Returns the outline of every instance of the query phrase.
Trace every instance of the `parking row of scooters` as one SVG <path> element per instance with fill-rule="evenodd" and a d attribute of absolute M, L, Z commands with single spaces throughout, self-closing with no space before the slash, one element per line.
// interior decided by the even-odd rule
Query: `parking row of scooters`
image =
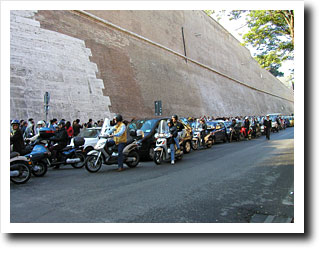
<path fill-rule="evenodd" d="M 55 158 L 52 158 L 51 153 L 49 150 L 51 143 L 50 137 L 54 136 L 54 131 L 50 129 L 45 128 L 41 129 L 39 138 L 34 141 L 27 146 L 26 150 L 29 150 L 28 154 L 24 155 L 21 155 L 17 152 L 10 152 L 10 179 L 13 183 L 17 184 L 21 184 L 26 183 L 30 178 L 32 174 L 36 177 L 43 177 L 47 172 L 49 167 L 58 168 L 62 165 L 70 164 L 75 168 L 82 168 L 86 157 L 83 151 L 82 145 L 84 144 L 84 138 L 77 138 L 73 141 L 77 144 L 74 147 L 68 146 L 62 150 L 58 151 L 58 152 Z"/>

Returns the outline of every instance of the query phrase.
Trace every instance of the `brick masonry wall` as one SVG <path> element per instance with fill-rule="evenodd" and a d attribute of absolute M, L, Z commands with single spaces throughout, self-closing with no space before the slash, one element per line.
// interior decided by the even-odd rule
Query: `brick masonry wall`
<path fill-rule="evenodd" d="M 129 119 L 133 117 L 154 117 L 154 100 L 162 100 L 163 114 L 167 116 L 176 113 L 182 116 L 197 116 L 206 115 L 221 116 L 256 115 L 276 112 L 293 113 L 293 93 L 278 80 L 266 71 L 260 68 L 245 48 L 216 22 L 200 11 L 88 11 L 96 16 L 162 45 L 180 54 L 184 54 L 182 27 L 184 32 L 187 56 L 191 59 L 207 66 L 207 68 L 178 56 L 164 49 L 121 31 L 83 14 L 73 11 L 41 11 L 30 13 L 20 11 L 12 14 L 12 47 L 16 47 L 16 52 L 11 53 L 11 115 L 17 114 L 18 118 L 30 117 L 34 110 L 41 112 L 43 91 L 50 91 L 53 98 L 51 112 L 72 120 L 77 116 L 85 121 L 90 117 L 97 119 L 109 116 L 113 113 L 120 113 Z M 38 74 L 30 73 L 29 63 L 43 70 Z M 243 85 L 239 82 L 263 91 L 261 92 Z M 220 72 L 232 78 L 230 79 L 216 73 Z M 20 40 L 20 33 L 25 35 L 25 40 Z M 30 51 L 36 55 L 29 60 Z M 19 18 L 24 15 L 24 22 L 19 22 Z M 45 54 L 44 44 L 48 47 Z M 48 39 L 36 39 L 42 36 Z M 35 27 L 29 30 L 25 27 Z M 31 24 L 26 25 L 27 19 Z"/>

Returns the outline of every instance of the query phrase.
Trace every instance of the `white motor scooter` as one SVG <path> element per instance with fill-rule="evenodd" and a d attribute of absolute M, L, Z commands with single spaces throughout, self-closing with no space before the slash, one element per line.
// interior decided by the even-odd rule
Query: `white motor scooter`
<path fill-rule="evenodd" d="M 171 158 L 171 150 L 170 146 L 171 140 L 171 136 L 168 125 L 166 120 L 161 120 L 159 124 L 158 131 L 155 135 L 156 141 L 156 147 L 154 150 L 154 159 L 153 157 L 154 162 L 158 165 L 162 163 L 163 161 L 170 160 Z M 181 149 L 180 152 L 175 152 L 175 159 L 177 160 L 181 160 L 183 156 L 183 149 L 182 145 L 180 145 Z"/>

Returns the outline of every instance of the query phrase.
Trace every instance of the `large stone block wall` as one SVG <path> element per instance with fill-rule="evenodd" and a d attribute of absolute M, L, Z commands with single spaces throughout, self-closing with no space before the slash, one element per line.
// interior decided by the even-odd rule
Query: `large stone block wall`
<path fill-rule="evenodd" d="M 45 119 L 45 115 L 43 97 L 46 91 L 50 93 L 50 107 L 48 119 L 56 118 L 61 119 L 72 120 L 79 118 L 84 121 L 88 120 L 90 116 L 95 119 L 99 119 L 105 116 L 112 117 L 109 109 L 110 101 L 109 96 L 103 96 L 102 90 L 104 87 L 103 80 L 96 78 L 97 65 L 90 61 L 91 50 L 85 46 L 85 41 L 60 33 L 41 28 L 39 21 L 34 20 L 34 16 L 38 11 L 11 11 L 10 44 L 10 73 L 11 77 L 10 90 L 10 115 L 12 119 L 26 119 L 31 117 L 37 120 Z"/>
<path fill-rule="evenodd" d="M 38 96 L 42 100 L 43 91 L 51 87 L 53 94 L 51 113 L 55 116 L 73 119 L 77 116 L 85 121 L 90 117 L 97 119 L 108 116 L 112 113 L 122 113 L 126 118 L 154 116 L 154 100 L 162 100 L 163 115 L 170 115 L 174 113 L 185 116 L 213 115 L 217 116 L 256 115 L 274 112 L 293 113 L 293 93 L 278 80 L 266 71 L 261 69 L 245 48 L 216 22 L 200 11 L 88 11 L 91 15 L 73 11 L 40 11 L 31 13 L 21 11 L 12 13 L 12 46 L 17 48 L 11 54 L 11 115 L 18 112 L 17 118 L 30 116 L 37 107 Z M 108 22 L 148 39 L 153 43 L 111 26 Z M 38 74 L 30 73 L 29 63 L 43 70 Z M 188 60 L 183 57 L 184 51 L 182 28 L 183 28 Z M 33 93 L 33 98 L 27 97 L 24 88 Z M 79 93 L 80 96 L 75 101 L 72 94 Z M 19 33 L 24 34 L 25 40 L 21 41 Z M 29 59 L 29 50 L 36 56 Z M 44 52 L 44 40 L 49 48 Z M 40 85 L 42 94 L 36 92 Z M 24 22 L 18 21 L 23 15 Z M 38 39 L 46 34 L 46 39 Z M 26 25 L 28 19 L 31 24 Z"/>

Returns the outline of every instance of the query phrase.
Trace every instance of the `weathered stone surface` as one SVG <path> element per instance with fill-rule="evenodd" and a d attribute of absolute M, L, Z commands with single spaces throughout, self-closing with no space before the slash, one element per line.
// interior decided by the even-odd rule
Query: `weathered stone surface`
<path fill-rule="evenodd" d="M 163 115 L 169 115 L 176 113 L 182 116 L 191 116 L 212 115 L 216 116 L 261 115 L 272 112 L 293 113 L 293 92 L 287 88 L 278 80 L 265 70 L 261 69 L 245 48 L 216 22 L 200 11 L 88 11 L 96 16 L 137 34 L 183 55 L 184 51 L 182 28 L 184 32 L 187 56 L 195 62 L 188 61 L 172 52 L 144 40 L 121 31 L 83 14 L 73 11 L 49 11 L 15 11 L 11 13 L 11 84 L 12 88 L 25 85 L 25 90 L 30 92 L 38 86 L 42 93 L 49 91 L 51 95 L 51 105 L 49 117 L 72 119 L 77 117 L 86 122 L 89 118 L 98 119 L 120 112 L 126 118 L 154 116 L 154 101 L 162 99 Z M 42 97 L 29 101 L 28 94 L 24 93 L 28 108 L 38 108 L 34 113 L 23 117 L 44 118 Z M 11 114 L 15 117 L 15 111 L 26 112 L 26 110 L 14 110 L 12 106 L 21 105 L 12 101 Z M 230 78 L 225 77 L 216 72 L 227 74 Z"/>
<path fill-rule="evenodd" d="M 102 112 L 111 117 L 108 106 L 111 103 L 109 97 L 104 97 L 102 91 L 104 86 L 102 80 L 96 78 L 96 73 L 98 69 L 95 63 L 91 62 L 89 58 L 92 54 L 90 49 L 85 47 L 85 41 L 60 33 L 40 28 L 39 22 L 34 19 L 35 11 L 13 11 L 11 17 L 11 54 L 10 58 L 11 72 L 11 108 L 11 118 L 26 119 L 32 117 L 37 120 L 45 118 L 43 98 L 46 91 L 50 93 L 51 99 L 48 119 L 55 117 L 70 120 L 78 118 L 85 122 L 90 116 L 96 119 L 102 118 Z M 96 97 L 88 91 L 90 85 Z"/>

